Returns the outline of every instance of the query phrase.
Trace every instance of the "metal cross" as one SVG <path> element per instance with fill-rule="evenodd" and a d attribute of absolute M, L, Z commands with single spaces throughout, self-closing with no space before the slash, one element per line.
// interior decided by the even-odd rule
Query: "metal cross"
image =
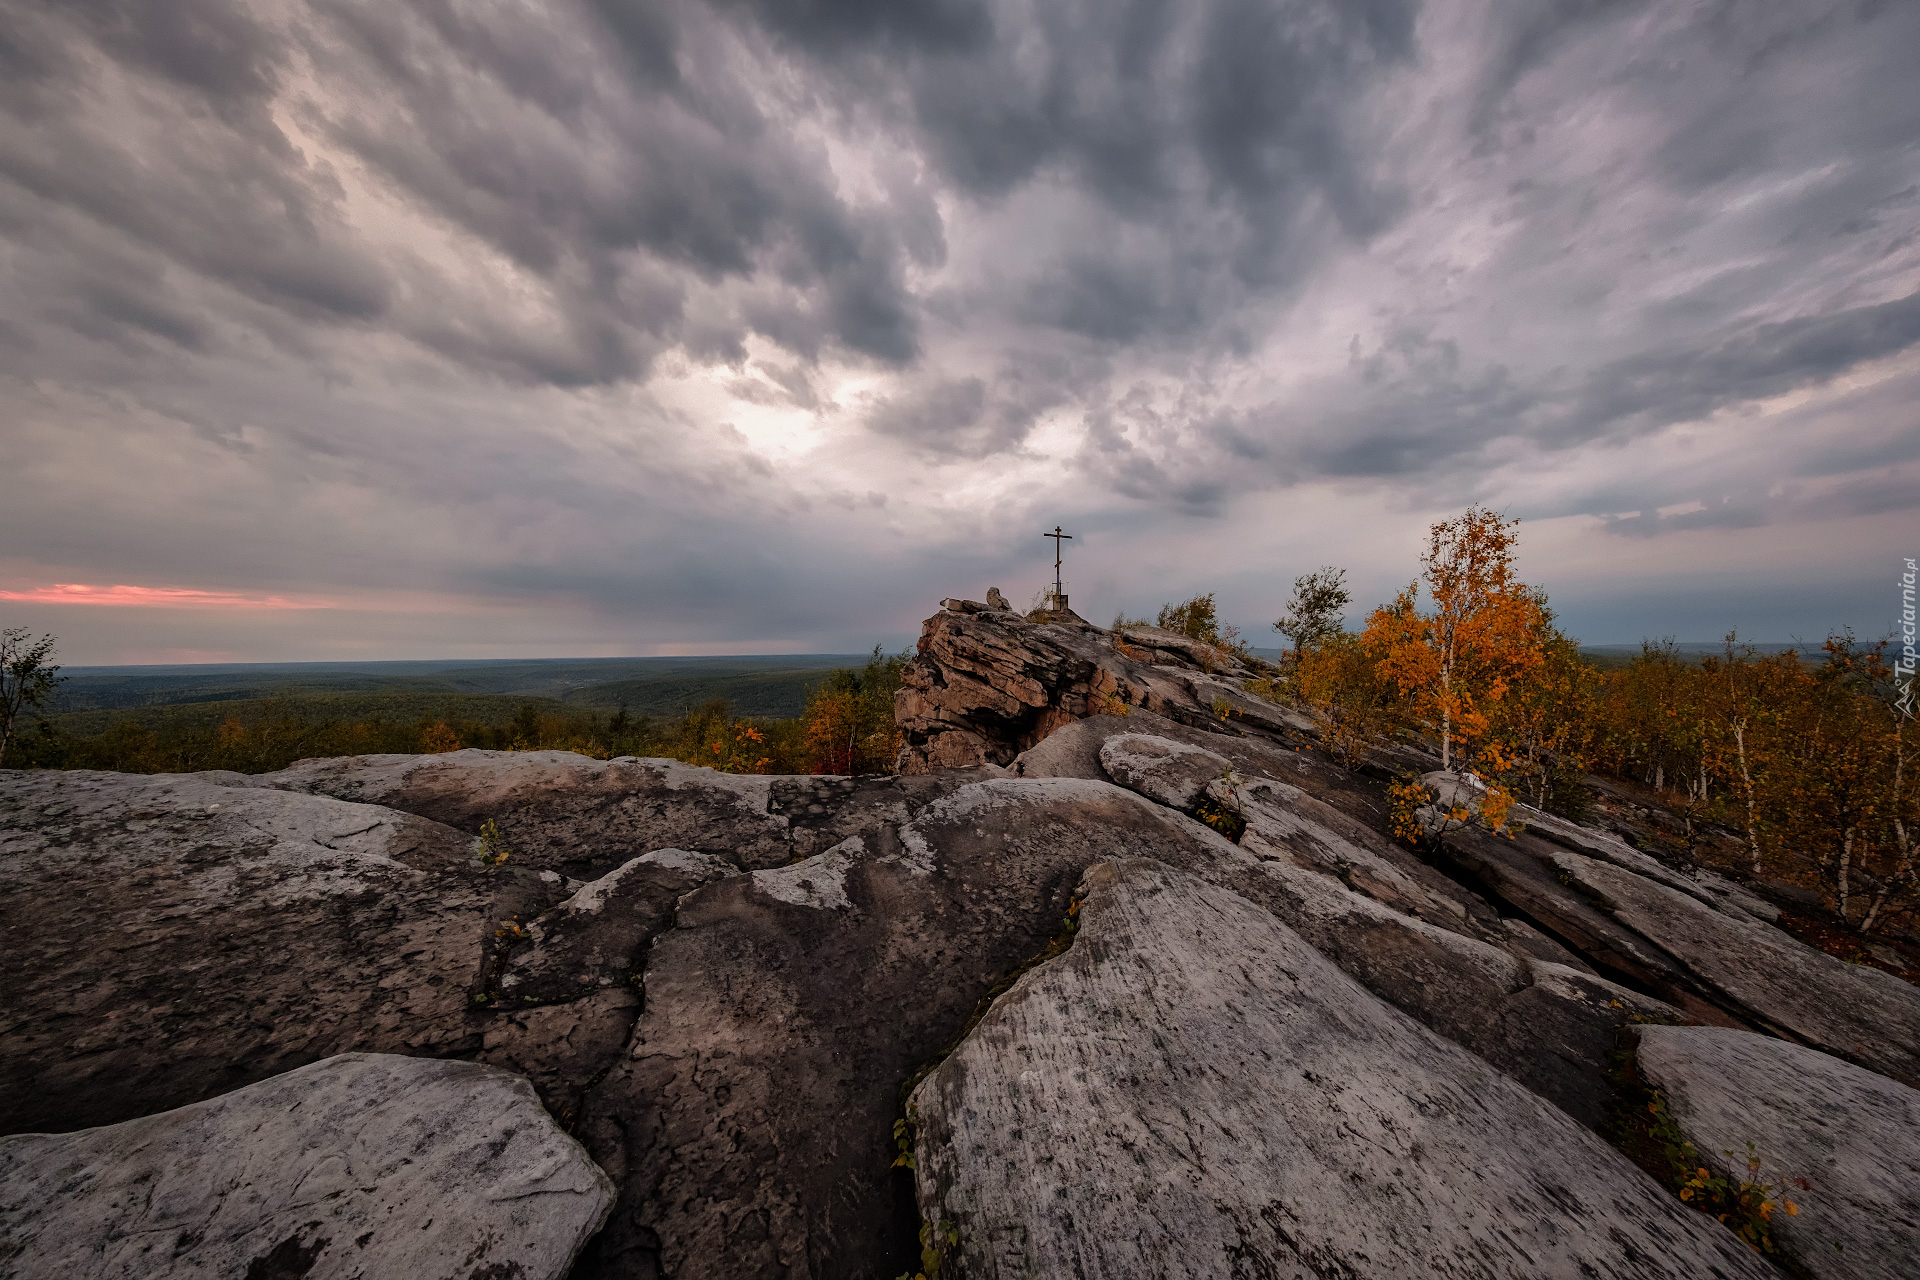
<path fill-rule="evenodd" d="M 1061 530 L 1061 526 L 1056 525 L 1055 531 L 1041 535 L 1056 540 L 1056 599 L 1064 595 L 1063 585 L 1061 581 L 1061 552 L 1064 540 L 1071 540 L 1075 535 L 1065 535 Z"/>

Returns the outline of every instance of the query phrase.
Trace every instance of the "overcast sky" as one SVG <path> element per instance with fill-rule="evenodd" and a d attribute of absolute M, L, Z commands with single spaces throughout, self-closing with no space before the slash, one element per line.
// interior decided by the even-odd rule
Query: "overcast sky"
<path fill-rule="evenodd" d="M 57 632 L 69 662 L 842 651 L 905 643 L 943 595 L 1032 597 L 1052 572 L 1047 529 L 1064 524 L 1073 604 L 1098 622 L 1208 590 L 1258 645 L 1298 573 L 1339 564 L 1369 607 L 1415 576 L 1424 526 L 1481 502 L 1521 518 L 1521 568 L 1587 642 L 1809 637 L 1889 628 L 1901 558 L 1920 554 L 1920 3 L 1337 0 L 542 0 L 541 4 L 412 0 L 0 0 L 0 623 Z"/>

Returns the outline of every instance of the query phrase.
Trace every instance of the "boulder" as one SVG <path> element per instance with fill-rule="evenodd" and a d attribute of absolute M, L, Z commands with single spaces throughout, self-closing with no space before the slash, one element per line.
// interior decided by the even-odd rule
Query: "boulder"
<path fill-rule="evenodd" d="M 566 751 L 508 752 L 469 749 L 440 755 L 380 755 L 304 761 L 282 772 L 258 776 L 254 785 L 380 804 L 476 833 L 492 819 L 513 849 L 513 864 L 590 881 L 651 850 L 676 847 L 712 854 L 743 869 L 775 866 L 813 854 L 885 822 L 905 822 L 918 808 L 966 779 L 805 777 L 729 774 L 672 760 L 624 758 L 604 762 Z"/>
<path fill-rule="evenodd" d="M 407 1277 L 412 1280 L 559 1280 L 607 1213 L 614 1189 L 585 1153 L 552 1122 L 525 1081 L 503 1071 L 467 1063 L 358 1053 L 339 1055 L 210 1100 L 118 1124 L 61 1135 L 32 1134 L 0 1139 L 0 1276 L 278 1277 Z"/>
<path fill-rule="evenodd" d="M 1114 782 L 1159 803 L 1184 811 L 1193 809 L 1206 795 L 1210 786 L 1231 774 L 1232 762 L 1211 750 L 1143 732 L 1113 735 L 1100 744 L 1098 754 L 1101 767 Z"/>
<path fill-rule="evenodd" d="M 478 864 L 471 839 L 439 823 L 380 807 L 185 776 L 10 770 L 0 774 L 0 927 L 9 941 L 10 975 L 0 1020 L 0 1132 L 65 1130 L 114 1122 L 190 1103 L 349 1049 L 446 1057 L 480 1050 L 483 1020 L 469 1011 L 487 985 L 492 932 L 502 920 L 535 914 L 564 893 L 559 878 Z"/>
<path fill-rule="evenodd" d="M 1773 1270 L 1718 1224 L 1688 1209 L 1567 1115 L 1370 995 L 1275 918 L 1239 897 L 1150 860 L 1119 860 L 1089 873 L 1080 931 L 1067 953 L 1028 972 L 914 1093 L 918 1198 L 926 1221 L 951 1224 L 956 1273 L 976 1280 L 1017 1276 L 1411 1276 L 1772 1277 Z"/>
<path fill-rule="evenodd" d="M 1736 1183 L 1756 1176 L 1748 1170 L 1748 1142 L 1762 1162 L 1757 1178 L 1797 1202 L 1798 1214 L 1776 1211 L 1769 1220 L 1776 1244 L 1801 1269 L 1822 1280 L 1908 1280 L 1920 1255 L 1920 1092 L 1873 1072 L 1805 1047 L 1742 1031 L 1699 1027 L 1650 1027 L 1641 1036 L 1636 1058 L 1642 1076 L 1666 1095 L 1669 1113 L 1708 1167 Z M 1804 1178 L 1811 1187 L 1778 1186 L 1785 1178 Z"/>
<path fill-rule="evenodd" d="M 799 864 L 711 882 L 679 902 L 676 927 L 653 943 L 644 971 L 645 1007 L 622 1059 L 589 1096 L 578 1133 L 623 1189 L 613 1217 L 579 1266 L 582 1279 L 661 1273 L 680 1280 L 750 1274 L 893 1280 L 913 1253 L 916 1225 L 905 1175 L 890 1172 L 902 1086 L 955 1042 L 984 997 L 1061 933 L 1083 868 L 1112 854 L 1140 852 L 1186 866 L 1250 866 L 1253 860 L 1201 824 L 1106 783 L 1063 779 L 1003 779 L 969 785 L 927 807 L 909 824 L 855 840 Z"/>
<path fill-rule="evenodd" d="M 962 601 L 952 601 L 925 623 L 915 658 L 907 664 L 894 710 L 903 734 L 902 771 L 912 774 L 983 763 L 1003 766 L 1065 725 L 1101 713 L 1122 716 L 1137 707 L 1191 725 L 1220 724 L 1216 703 L 1275 732 L 1302 732 L 1311 722 L 1246 693 L 1238 682 L 1254 673 L 1230 652 L 1150 627 L 1112 634 L 1064 612 L 1034 620 Z"/>
<path fill-rule="evenodd" d="M 1612 865 L 1568 852 L 1554 855 L 1553 862 L 1576 887 L 1594 896 L 1621 924 L 1652 940 L 1686 967 L 1709 997 L 1756 1026 L 1818 1047 L 1910 1085 L 1920 1085 L 1920 988 L 1872 966 L 1847 964 L 1741 912 L 1705 907 L 1697 899 Z"/>

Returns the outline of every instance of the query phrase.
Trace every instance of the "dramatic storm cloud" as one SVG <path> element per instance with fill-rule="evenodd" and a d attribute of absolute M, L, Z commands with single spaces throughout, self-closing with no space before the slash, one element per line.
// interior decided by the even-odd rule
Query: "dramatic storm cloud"
<path fill-rule="evenodd" d="M 1096 618 L 1211 589 L 1257 643 L 1298 572 L 1346 565 L 1368 604 L 1411 578 L 1423 526 L 1481 501 L 1523 518 L 1522 567 L 1589 641 L 1884 631 L 1894 608 L 1893 567 L 1920 547 L 1920 6 L 1908 4 L 1147 0 L 559 0 L 555 3 L 0 0 L 0 385 L 5 393 L 0 622 L 58 631 L 73 661 L 832 650 L 903 641 L 943 594 L 1031 596 L 1051 568 L 1041 529 L 1066 524 L 1074 604 Z"/>

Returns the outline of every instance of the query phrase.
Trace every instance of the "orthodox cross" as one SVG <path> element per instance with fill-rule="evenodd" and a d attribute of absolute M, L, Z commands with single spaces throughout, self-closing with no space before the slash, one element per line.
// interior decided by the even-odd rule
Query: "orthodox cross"
<path fill-rule="evenodd" d="M 1075 535 L 1065 535 L 1061 530 L 1061 526 L 1056 525 L 1055 531 L 1041 535 L 1056 540 L 1056 589 L 1055 594 L 1056 600 L 1064 602 L 1065 596 L 1061 576 L 1061 551 L 1063 544 L 1063 540 L 1071 540 Z M 1063 602 L 1060 607 L 1065 607 Z"/>

